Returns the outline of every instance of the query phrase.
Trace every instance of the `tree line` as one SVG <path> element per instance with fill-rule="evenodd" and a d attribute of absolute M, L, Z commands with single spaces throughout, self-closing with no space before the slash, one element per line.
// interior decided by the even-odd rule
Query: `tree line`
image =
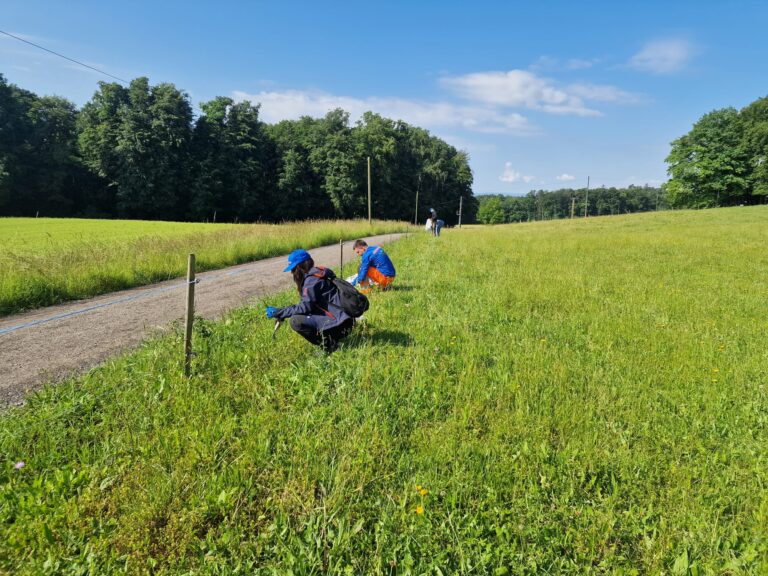
<path fill-rule="evenodd" d="M 577 217 L 588 216 L 611 215 L 664 209 L 668 207 L 663 191 L 659 188 L 631 185 L 627 188 L 603 187 L 591 189 L 561 189 L 553 191 L 535 190 L 524 196 L 484 195 L 478 196 L 479 207 L 477 213 L 477 219 L 480 223 L 493 224 L 567 218 L 572 214 Z"/>
<path fill-rule="evenodd" d="M 468 156 L 424 129 L 368 112 L 352 126 L 348 113 L 338 108 L 319 118 L 304 117 L 271 125 L 259 120 L 260 105 L 220 96 L 200 105 L 200 113 L 195 115 L 188 95 L 168 82 L 151 86 L 147 78 L 136 78 L 129 86 L 101 81 L 92 99 L 81 108 L 58 96 L 40 96 L 9 83 L 0 73 L 0 216 L 57 216 L 239 222 L 361 217 L 367 215 L 367 158 L 371 157 L 372 213 L 375 218 L 414 221 L 418 193 L 419 219 L 423 221 L 430 206 L 445 206 L 440 215 L 449 223 L 456 221 L 455 210 L 463 196 L 464 219 L 471 219 L 477 207 Z"/>
<path fill-rule="evenodd" d="M 687 134 L 673 141 L 670 153 L 666 159 L 670 179 L 665 185 L 668 200 L 673 207 L 700 208 L 765 203 L 768 199 L 768 96 L 757 100 L 740 110 L 730 107 L 711 111 L 698 120 Z"/>

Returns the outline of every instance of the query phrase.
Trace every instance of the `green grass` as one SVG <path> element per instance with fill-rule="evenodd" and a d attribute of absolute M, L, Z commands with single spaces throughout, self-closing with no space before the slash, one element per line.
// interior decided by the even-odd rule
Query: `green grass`
<path fill-rule="evenodd" d="M 196 253 L 197 270 L 203 271 L 287 253 L 298 247 L 310 248 L 367 235 L 400 231 L 408 227 L 405 223 L 374 221 L 370 227 L 366 221 L 320 221 L 278 225 L 262 224 L 214 224 L 107 220 L 27 218 L 0 218 L 0 271 L 0 315 L 151 283 L 185 275 L 188 252 Z"/>
<path fill-rule="evenodd" d="M 366 322 L 339 352 L 325 359 L 285 328 L 274 343 L 262 307 L 241 309 L 219 323 L 197 322 L 194 377 L 181 378 L 181 334 L 158 340 L 83 377 L 43 391 L 0 423 L 0 569 L 15 574 L 370 574 L 766 574 L 768 570 L 768 361 L 765 347 L 768 209 L 734 208 L 445 231 L 440 239 L 415 235 L 388 248 L 399 271 L 396 291 L 374 294 Z M 296 300 L 294 293 L 268 298 L 276 306 Z"/>

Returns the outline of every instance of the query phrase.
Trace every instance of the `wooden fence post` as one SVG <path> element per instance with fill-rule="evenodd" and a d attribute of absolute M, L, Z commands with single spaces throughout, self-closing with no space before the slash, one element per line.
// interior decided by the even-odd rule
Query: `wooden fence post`
<path fill-rule="evenodd" d="M 186 316 L 185 327 L 185 352 L 184 375 L 189 378 L 191 372 L 192 346 L 192 336 L 194 316 L 194 310 L 195 274 L 195 254 L 190 253 L 188 261 L 187 284 Z"/>

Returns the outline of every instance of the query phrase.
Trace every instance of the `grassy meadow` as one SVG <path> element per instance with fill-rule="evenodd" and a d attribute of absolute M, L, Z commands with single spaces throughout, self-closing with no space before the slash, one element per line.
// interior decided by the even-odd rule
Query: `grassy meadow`
<path fill-rule="evenodd" d="M 366 221 L 324 221 L 283 224 L 224 224 L 41 218 L 0 218 L 0 315 L 151 283 L 181 276 L 186 273 L 188 252 L 195 252 L 197 269 L 203 271 L 287 253 L 298 247 L 315 247 L 365 235 L 401 231 L 408 227 L 405 223 L 374 221 L 370 227 Z"/>
<path fill-rule="evenodd" d="M 366 319 L 339 352 L 325 358 L 285 327 L 274 340 L 262 306 L 240 309 L 221 321 L 196 323 L 194 376 L 183 379 L 181 333 L 159 339 L 84 376 L 41 392 L 0 421 L 0 571 L 16 574 L 634 574 L 768 574 L 768 354 L 766 346 L 768 277 L 768 208 L 756 207 L 652 214 L 446 230 L 440 239 L 419 233 L 388 247 L 399 273 L 395 290 L 374 294 Z M 294 291 L 265 299 L 272 306 L 297 300 Z"/>

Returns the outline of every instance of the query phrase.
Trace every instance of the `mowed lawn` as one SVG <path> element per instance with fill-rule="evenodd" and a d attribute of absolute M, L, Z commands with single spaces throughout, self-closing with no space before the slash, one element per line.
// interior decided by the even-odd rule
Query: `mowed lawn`
<path fill-rule="evenodd" d="M 32 218 L 0 218 L 0 315 L 151 283 L 185 275 L 188 253 L 195 252 L 198 270 L 208 270 L 287 253 L 298 247 L 314 247 L 367 235 L 402 231 L 408 227 L 405 223 L 374 221 L 370 227 L 366 221 L 324 221 L 283 224 L 219 224 L 109 220 Z"/>
<path fill-rule="evenodd" d="M 46 390 L 0 420 L 0 571 L 17 574 L 680 574 L 768 574 L 768 354 L 766 346 L 768 277 L 768 207 L 753 207 L 445 230 L 441 239 L 419 234 L 387 247 L 399 271 L 396 290 L 372 295 L 371 310 L 341 351 L 325 358 L 285 327 L 272 341 L 272 323 L 263 318 L 263 306 L 243 309 L 217 323 L 197 323 L 193 378 L 183 379 L 181 335 L 163 338 L 82 378 Z M 295 292 L 267 299 L 271 306 L 296 301 Z"/>

